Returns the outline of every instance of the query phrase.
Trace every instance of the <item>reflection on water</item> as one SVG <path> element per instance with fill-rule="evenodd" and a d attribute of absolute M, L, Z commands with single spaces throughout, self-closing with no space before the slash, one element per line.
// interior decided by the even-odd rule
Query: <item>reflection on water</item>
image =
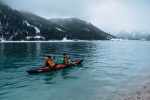
<path fill-rule="evenodd" d="M 133 89 L 140 84 L 149 74 L 150 62 L 147 61 L 150 59 L 150 43 L 147 41 L 124 41 L 120 42 L 112 41 L 94 41 L 92 42 L 67 42 L 39 43 L 0 43 L 0 96 L 0 100 L 32 100 L 33 98 L 37 100 L 61 100 L 59 99 L 67 100 L 65 99 L 74 100 L 108 100 L 116 98 L 120 98 L 127 92 Z M 72 68 L 63 69 L 51 72 L 42 73 L 36 74 L 29 74 L 25 71 L 33 67 L 39 67 L 44 65 L 44 60 L 47 55 L 56 56 L 52 63 L 61 62 L 61 58 L 63 53 L 67 53 L 67 56 L 71 58 L 72 61 L 79 59 L 84 58 L 84 61 L 79 65 Z M 23 94 L 20 94 L 20 91 L 23 91 Z"/>
<path fill-rule="evenodd" d="M 52 81 L 54 80 L 52 79 L 56 77 L 56 73 L 55 72 L 52 72 L 44 74 L 47 76 L 43 79 L 45 80 L 45 84 L 55 84 L 56 82 L 57 81 Z"/>

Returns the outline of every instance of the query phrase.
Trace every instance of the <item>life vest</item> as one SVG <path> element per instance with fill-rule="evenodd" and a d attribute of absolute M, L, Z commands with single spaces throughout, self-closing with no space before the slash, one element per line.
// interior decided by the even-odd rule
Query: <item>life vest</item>
<path fill-rule="evenodd" d="M 65 58 L 61 58 L 62 65 L 63 64 L 65 64 L 64 59 Z"/>
<path fill-rule="evenodd" d="M 65 58 L 61 58 L 62 65 L 63 64 L 65 64 L 64 60 L 66 57 Z M 67 62 L 71 64 L 73 62 L 69 61 Z"/>
<path fill-rule="evenodd" d="M 45 66 L 51 66 L 48 64 L 48 60 L 46 58 L 45 62 Z"/>

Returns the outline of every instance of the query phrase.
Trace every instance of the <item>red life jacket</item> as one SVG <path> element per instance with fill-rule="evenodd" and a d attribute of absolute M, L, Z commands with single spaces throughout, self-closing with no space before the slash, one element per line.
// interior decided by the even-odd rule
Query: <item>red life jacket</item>
<path fill-rule="evenodd" d="M 46 58 L 45 62 L 45 66 L 49 66 L 50 67 L 49 63 L 48 65 L 48 60 Z"/>

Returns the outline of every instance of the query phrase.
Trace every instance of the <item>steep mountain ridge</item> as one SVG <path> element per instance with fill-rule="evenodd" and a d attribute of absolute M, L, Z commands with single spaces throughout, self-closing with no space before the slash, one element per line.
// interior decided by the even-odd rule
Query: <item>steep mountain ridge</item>
<path fill-rule="evenodd" d="M 79 37 L 84 40 L 88 39 L 93 40 L 91 39 L 99 40 L 97 39 L 104 40 L 110 39 L 115 37 L 111 35 L 110 35 L 94 26 L 92 24 L 82 20 L 74 18 L 69 18 L 71 19 L 50 19 L 50 21 L 55 23 L 63 27 L 69 31 L 70 35 L 69 34 L 68 38 L 71 38 L 71 36 L 75 39 Z"/>
<path fill-rule="evenodd" d="M 16 40 L 32 40 L 30 41 L 39 40 L 61 40 L 65 37 L 68 39 L 72 39 L 91 40 L 107 40 L 115 37 L 105 32 L 104 32 L 91 24 L 82 20 L 73 18 L 65 19 L 53 19 L 49 20 L 36 15 L 28 12 L 26 12 L 14 10 L 8 6 L 2 3 L 0 3 L 0 39 L 9 40 L 7 41 L 11 40 L 15 41 Z"/>

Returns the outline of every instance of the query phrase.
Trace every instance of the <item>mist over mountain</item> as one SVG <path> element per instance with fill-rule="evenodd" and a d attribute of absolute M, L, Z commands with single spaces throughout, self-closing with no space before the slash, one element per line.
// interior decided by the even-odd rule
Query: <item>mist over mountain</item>
<path fill-rule="evenodd" d="M 39 40 L 62 40 L 65 36 L 67 39 L 71 39 L 90 40 L 108 40 L 112 38 L 114 38 L 114 36 L 107 33 L 101 30 L 89 23 L 79 19 L 74 18 L 64 19 L 51 19 L 49 20 L 36 15 L 28 12 L 26 12 L 14 10 L 8 6 L 2 3 L 0 3 L 0 39 L 3 39 L 8 41 L 11 40 L 15 41 L 22 40 L 32 40 L 30 41 Z"/>
<path fill-rule="evenodd" d="M 150 40 L 150 36 L 149 34 L 146 38 L 146 39 Z"/>
<path fill-rule="evenodd" d="M 130 40 L 139 39 L 148 39 L 148 35 L 150 35 L 150 32 L 149 32 L 145 30 L 134 30 L 127 28 L 123 30 L 118 32 L 117 34 L 114 34 L 116 37 L 126 39 L 132 39 Z"/>
<path fill-rule="evenodd" d="M 95 39 L 96 40 L 107 40 L 115 37 L 101 30 L 94 26 L 90 23 L 79 19 L 73 18 L 69 18 L 71 19 L 50 19 L 50 21 L 55 23 L 61 26 L 67 30 L 68 32 L 69 30 L 68 38 L 71 39 L 71 38 L 76 39 L 80 38 L 80 39 L 84 40 L 88 39 L 89 40 Z"/>

